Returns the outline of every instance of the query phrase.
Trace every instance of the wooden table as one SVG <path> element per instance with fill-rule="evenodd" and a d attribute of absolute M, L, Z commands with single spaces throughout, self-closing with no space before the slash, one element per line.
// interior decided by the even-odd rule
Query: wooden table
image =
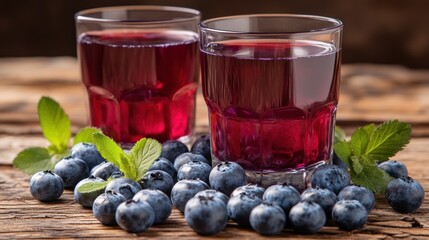
<path fill-rule="evenodd" d="M 29 192 L 29 181 L 30 177 L 12 167 L 11 162 L 17 152 L 28 146 L 46 146 L 47 142 L 41 136 L 36 111 L 36 103 L 42 95 L 48 95 L 59 101 L 71 118 L 74 132 L 86 124 L 85 96 L 80 85 L 76 60 L 72 58 L 27 58 L 23 59 L 0 59 L 0 239 L 59 238 L 103 238 L 148 237 L 190 239 L 203 238 L 190 230 L 182 215 L 176 209 L 164 224 L 151 227 L 148 231 L 137 235 L 128 233 L 117 227 L 107 227 L 100 224 L 92 215 L 91 210 L 84 209 L 74 202 L 71 191 L 66 191 L 59 202 L 51 203 L 42 203 L 32 198 Z M 377 198 L 376 207 L 371 213 L 367 223 L 363 229 L 351 232 L 341 231 L 330 222 L 319 234 L 309 235 L 299 235 L 289 230 L 285 230 L 280 237 L 315 239 L 352 239 L 429 238 L 429 181 L 429 172 L 426 168 L 429 164 L 429 71 L 419 70 L 409 70 L 398 66 L 362 65 L 344 65 L 342 71 L 342 81 L 338 119 L 338 123 L 349 133 L 357 127 L 370 122 L 380 122 L 394 118 L 409 122 L 413 127 L 413 139 L 404 151 L 400 152 L 395 158 L 406 163 L 410 175 L 422 183 L 426 191 L 427 198 L 421 208 L 415 214 L 400 214 L 391 209 L 382 197 Z M 227 229 L 214 237 L 225 238 L 264 238 L 251 230 L 240 228 L 235 223 L 229 223 Z M 199 94 L 197 108 L 197 132 L 207 132 L 207 111 Z"/>

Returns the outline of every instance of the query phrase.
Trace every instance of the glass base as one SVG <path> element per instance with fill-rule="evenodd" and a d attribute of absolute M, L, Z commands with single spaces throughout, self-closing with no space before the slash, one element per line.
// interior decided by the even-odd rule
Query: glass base
<path fill-rule="evenodd" d="M 248 183 L 258 184 L 266 188 L 272 185 L 279 184 L 285 184 L 290 185 L 296 188 L 300 193 L 311 185 L 310 179 L 311 175 L 315 169 L 323 165 L 330 163 L 330 160 L 322 160 L 306 167 L 301 169 L 285 171 L 271 172 L 267 172 L 246 170 L 247 180 Z M 213 166 L 217 165 L 221 161 L 219 161 L 212 156 L 213 160 Z"/>

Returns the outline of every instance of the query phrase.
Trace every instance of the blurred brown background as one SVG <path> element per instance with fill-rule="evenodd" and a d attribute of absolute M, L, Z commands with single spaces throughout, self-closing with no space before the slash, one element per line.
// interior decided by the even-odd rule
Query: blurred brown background
<path fill-rule="evenodd" d="M 345 25 L 343 48 L 343 63 L 369 63 L 398 64 L 413 68 L 429 68 L 429 1 L 417 0 L 322 0 L 208 0 L 96 0 L 19 0 L 15 1 L 0 1 L 0 57 L 47 56 L 75 56 L 75 43 L 74 14 L 80 10 L 94 7 L 120 5 L 173 5 L 194 8 L 201 11 L 204 19 L 228 15 L 255 13 L 293 13 L 322 15 L 337 18 L 343 21 Z"/>

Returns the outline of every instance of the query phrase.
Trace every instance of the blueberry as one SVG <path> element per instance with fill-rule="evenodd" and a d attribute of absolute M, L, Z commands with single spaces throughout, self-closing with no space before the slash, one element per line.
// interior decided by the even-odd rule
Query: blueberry
<path fill-rule="evenodd" d="M 333 154 L 332 163 L 340 168 L 347 170 L 348 168 L 347 164 L 345 163 L 339 158 L 335 152 Z"/>
<path fill-rule="evenodd" d="M 271 204 L 280 206 L 284 211 L 286 214 L 289 213 L 290 209 L 301 200 L 300 195 L 300 194 L 294 187 L 284 184 L 280 185 L 280 184 L 276 185 L 273 185 L 266 189 L 265 193 L 263 194 L 263 198 L 262 198 L 265 203 L 269 203 Z"/>
<path fill-rule="evenodd" d="M 33 197 L 41 201 L 53 201 L 58 199 L 63 193 L 64 189 L 64 185 L 63 181 L 60 176 L 51 171 L 41 171 L 33 175 L 30 180 L 30 192 Z"/>
<path fill-rule="evenodd" d="M 390 206 L 395 210 L 402 213 L 411 213 L 416 211 L 423 203 L 425 193 L 423 188 L 418 181 L 414 180 L 410 177 L 402 177 L 392 180 L 388 185 L 385 194 L 385 196 Z"/>
<path fill-rule="evenodd" d="M 96 191 L 86 192 L 88 193 L 82 193 L 78 191 L 79 187 L 86 183 L 99 182 L 105 182 L 103 179 L 92 176 L 88 177 L 90 178 L 86 178 L 80 181 L 76 186 L 74 190 L 74 200 L 81 205 L 86 208 L 92 208 L 94 202 L 97 197 L 101 194 L 105 192 L 105 189 L 100 189 Z"/>
<path fill-rule="evenodd" d="M 138 201 L 144 201 L 148 203 L 155 211 L 155 217 L 154 224 L 162 223 L 163 222 L 170 216 L 172 209 L 172 205 L 169 197 L 163 192 L 159 190 L 155 189 L 144 189 L 140 191 L 133 197 L 133 200 Z"/>
<path fill-rule="evenodd" d="M 194 161 L 199 161 L 207 164 L 210 165 L 209 161 L 206 158 L 199 154 L 189 153 L 183 153 L 176 158 L 174 162 L 174 166 L 177 171 L 179 171 L 180 167 L 189 162 Z"/>
<path fill-rule="evenodd" d="M 204 235 L 213 235 L 218 233 L 226 227 L 228 219 L 226 205 L 221 201 L 215 199 L 217 198 L 200 196 L 198 197 L 194 197 L 189 200 L 186 205 L 184 213 L 186 221 L 191 228 L 198 233 Z"/>
<path fill-rule="evenodd" d="M 199 192 L 206 189 L 209 189 L 209 186 L 204 182 L 200 180 L 196 179 L 186 179 L 184 180 L 178 181 L 174 186 L 171 192 L 171 200 L 173 204 L 179 211 L 183 213 L 185 209 L 186 203 Z"/>
<path fill-rule="evenodd" d="M 108 162 L 104 162 L 100 164 L 91 169 L 90 174 L 91 175 L 95 177 L 102 178 L 100 179 L 106 180 L 114 174 L 116 173 L 118 174 L 120 173 L 120 169 L 112 163 Z"/>
<path fill-rule="evenodd" d="M 356 200 L 363 204 L 369 213 L 374 207 L 375 203 L 375 199 L 374 195 L 371 191 L 364 187 L 352 185 L 348 186 L 341 190 L 339 194 L 338 195 L 338 199 L 341 200 Z"/>
<path fill-rule="evenodd" d="M 211 155 L 210 140 L 210 136 L 208 135 L 202 135 L 194 142 L 191 148 L 191 152 L 194 153 L 203 155 L 205 158 L 211 162 Z"/>
<path fill-rule="evenodd" d="M 87 163 L 90 170 L 97 165 L 98 165 L 105 161 L 105 160 L 100 154 L 97 149 L 95 145 L 90 143 L 77 143 L 79 144 L 74 145 L 71 150 L 71 156 L 81 159 Z"/>
<path fill-rule="evenodd" d="M 158 158 L 148 170 L 148 171 L 157 170 L 161 170 L 168 173 L 173 179 L 175 183 L 177 180 L 177 172 L 175 168 L 174 169 L 174 164 L 167 159 L 162 157 L 161 157 L 159 158 Z"/>
<path fill-rule="evenodd" d="M 349 231 L 363 227 L 368 217 L 368 213 L 366 209 L 359 201 L 355 200 L 339 200 L 334 206 L 332 213 L 332 218 L 335 223 L 339 226 L 339 228 L 344 230 Z"/>
<path fill-rule="evenodd" d="M 103 193 L 96 198 L 93 205 L 92 210 L 93 210 L 93 214 L 96 218 L 100 222 L 105 225 L 116 225 L 115 213 L 117 208 L 121 203 L 126 201 L 126 198 L 122 195 L 118 193 L 112 191 L 108 191 L 104 193 Z"/>
<path fill-rule="evenodd" d="M 159 170 L 152 170 L 154 171 L 149 171 L 145 173 L 145 174 L 139 182 L 143 190 L 144 189 L 157 189 L 163 192 L 169 196 L 174 185 L 174 182 L 171 176 L 167 173 L 163 171 Z"/>
<path fill-rule="evenodd" d="M 203 162 L 199 161 L 190 161 L 181 166 L 177 174 L 177 178 L 179 181 L 185 179 L 195 179 L 197 178 L 205 182 L 205 183 L 209 184 L 209 176 L 212 169 L 211 166 Z"/>
<path fill-rule="evenodd" d="M 249 194 L 245 192 L 243 192 L 239 194 L 240 195 L 234 197 L 229 200 L 227 205 L 228 217 L 235 222 L 242 226 L 249 226 L 250 224 L 249 219 L 251 211 L 257 206 L 262 203 L 262 200 L 258 197 L 252 194 Z"/>
<path fill-rule="evenodd" d="M 317 168 L 313 173 L 311 177 L 311 185 L 313 188 L 318 187 L 327 189 L 337 194 L 345 187 L 349 185 L 350 181 L 350 176 L 346 170 L 334 165 L 324 165 Z"/>
<path fill-rule="evenodd" d="M 327 189 L 322 189 L 315 187 L 317 188 L 309 188 L 304 191 L 301 195 L 301 200 L 304 201 L 309 201 L 314 202 L 320 205 L 325 212 L 325 215 L 329 218 L 330 218 L 333 206 L 337 201 L 337 195 L 331 191 Z"/>
<path fill-rule="evenodd" d="M 286 216 L 282 208 L 279 207 L 279 206 L 266 203 L 262 203 L 254 208 L 251 212 L 250 217 L 250 224 L 253 229 L 257 232 L 263 235 L 275 235 L 280 234 L 286 223 Z"/>
<path fill-rule="evenodd" d="M 327 218 L 324 211 L 321 206 L 314 202 L 303 201 L 299 203 L 292 207 L 289 213 L 289 218 L 293 229 L 299 233 L 310 234 L 320 231 L 325 224 Z"/>
<path fill-rule="evenodd" d="M 168 140 L 162 144 L 162 148 L 161 157 L 165 158 L 172 162 L 173 163 L 176 158 L 181 154 L 184 153 L 189 152 L 189 151 L 186 145 L 183 143 L 179 141 L 175 140 Z"/>
<path fill-rule="evenodd" d="M 229 198 L 223 193 L 213 189 L 207 189 L 202 191 L 201 191 L 196 194 L 195 197 L 203 196 L 206 197 L 211 197 L 216 198 L 222 201 L 227 205 Z"/>
<path fill-rule="evenodd" d="M 131 179 L 125 178 L 117 178 L 108 183 L 106 187 L 105 192 L 110 191 L 116 192 L 122 195 L 128 200 L 132 198 L 138 191 L 142 190 L 141 186 L 138 183 Z"/>
<path fill-rule="evenodd" d="M 254 195 L 262 199 L 265 191 L 265 188 L 257 184 L 246 184 L 248 185 L 241 186 L 237 188 L 232 192 L 230 198 L 234 197 L 238 195 L 242 192 L 246 192 Z"/>
<path fill-rule="evenodd" d="M 230 196 L 233 191 L 238 187 L 242 186 L 246 184 L 246 175 L 244 169 L 238 164 L 234 162 L 221 162 L 212 169 L 209 176 L 209 180 L 210 186 L 214 189 L 222 192 L 228 196 Z"/>
<path fill-rule="evenodd" d="M 121 172 L 113 172 L 110 177 L 111 179 L 122 178 L 124 177 L 124 174 Z"/>
<path fill-rule="evenodd" d="M 115 214 L 115 218 L 118 225 L 123 229 L 129 232 L 136 233 L 144 232 L 154 223 L 155 217 L 155 213 L 153 209 L 147 202 L 141 201 L 136 201 L 131 199 L 122 203 L 118 206 Z"/>
<path fill-rule="evenodd" d="M 406 177 L 408 176 L 408 172 L 406 166 L 402 162 L 394 160 L 391 160 L 380 163 L 378 166 L 380 168 L 390 175 L 391 177 L 396 178 Z"/>
<path fill-rule="evenodd" d="M 88 166 L 85 161 L 81 160 L 81 159 L 70 156 L 65 158 L 64 158 L 57 163 L 54 168 L 54 172 L 59 175 L 62 179 L 64 183 L 64 187 L 68 189 L 74 189 L 77 183 L 83 179 L 88 177 L 89 175 L 89 170 Z"/>

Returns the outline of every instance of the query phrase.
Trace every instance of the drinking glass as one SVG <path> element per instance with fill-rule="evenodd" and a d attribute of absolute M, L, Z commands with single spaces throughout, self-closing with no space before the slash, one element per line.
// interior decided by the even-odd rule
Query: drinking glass
<path fill-rule="evenodd" d="M 239 163 L 246 171 L 249 181 L 267 186 L 279 183 L 286 183 L 301 189 L 306 187 L 311 173 L 316 167 L 331 162 L 335 122 L 339 93 L 341 50 L 341 41 L 343 25 L 339 20 L 317 16 L 281 14 L 259 14 L 224 17 L 203 21 L 200 25 L 200 47 L 202 60 L 202 90 L 209 113 L 212 154 L 214 161 L 233 161 Z"/>
<path fill-rule="evenodd" d="M 104 133 L 123 145 L 132 144 L 144 137 L 154 138 L 161 142 L 171 139 L 186 140 L 192 133 L 195 120 L 195 100 L 199 77 L 198 28 L 200 13 L 196 10 L 178 7 L 156 6 L 122 6 L 91 9 L 76 13 L 77 46 L 83 84 L 86 90 L 88 98 L 90 124 L 101 129 Z"/>

